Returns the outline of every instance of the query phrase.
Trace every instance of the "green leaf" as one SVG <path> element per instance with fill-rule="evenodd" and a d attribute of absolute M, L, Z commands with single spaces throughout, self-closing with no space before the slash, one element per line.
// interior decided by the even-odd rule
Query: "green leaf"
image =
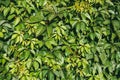
<path fill-rule="evenodd" d="M 4 65 L 6 62 L 6 60 L 4 59 L 1 60 L 2 65 Z"/>
<path fill-rule="evenodd" d="M 112 24 L 115 30 L 116 31 L 120 29 L 120 21 L 116 20 L 112 20 Z"/>
<path fill-rule="evenodd" d="M 17 38 L 16 36 L 16 42 L 14 43 L 19 43 L 20 41 L 19 35 Z"/>
<path fill-rule="evenodd" d="M 57 44 L 55 40 L 53 39 L 52 39 L 49 41 L 52 45 L 57 46 Z"/>
<path fill-rule="evenodd" d="M 67 30 L 67 27 L 65 26 L 61 26 L 62 29 Z"/>
<path fill-rule="evenodd" d="M 39 69 L 39 63 L 36 61 L 34 61 L 33 64 L 34 69 L 37 70 Z"/>
<path fill-rule="evenodd" d="M 45 44 L 41 41 L 38 42 L 40 48 Z"/>
<path fill-rule="evenodd" d="M 60 77 L 60 72 L 58 71 L 53 71 L 54 74 L 58 77 Z"/>
<path fill-rule="evenodd" d="M 99 59 L 97 55 L 95 53 L 94 58 L 95 63 L 96 62 L 99 62 Z"/>
<path fill-rule="evenodd" d="M 96 64 L 99 75 L 99 77 L 101 73 L 102 75 L 102 67 L 98 64 Z"/>
<path fill-rule="evenodd" d="M 104 49 L 108 49 L 112 46 L 111 45 L 106 43 L 105 45 L 104 43 Z"/>
<path fill-rule="evenodd" d="M 64 29 L 61 29 L 61 33 L 65 36 L 67 36 L 67 35 Z"/>
<path fill-rule="evenodd" d="M 46 76 L 48 72 L 48 70 L 44 70 L 42 71 L 43 77 L 43 78 L 46 77 Z"/>
<path fill-rule="evenodd" d="M 40 6 L 44 6 L 47 1 L 42 0 L 41 2 L 40 0 L 40 4 L 39 2 Z"/>
<path fill-rule="evenodd" d="M 79 25 L 81 31 L 87 30 L 86 29 L 86 22 L 85 24 L 82 20 Z"/>
<path fill-rule="evenodd" d="M 10 2 L 10 0 L 0 0 L 0 4 L 1 3 L 6 6 L 9 6 Z"/>
<path fill-rule="evenodd" d="M 26 80 L 26 77 L 24 76 L 22 76 L 20 80 Z M 15 80 L 17 79 L 12 79 Z"/>
<path fill-rule="evenodd" d="M 44 19 L 43 13 L 40 11 L 35 14 L 37 15 L 31 16 L 29 20 L 26 21 L 29 23 L 34 23 L 39 22 Z"/>
<path fill-rule="evenodd" d="M 86 59 L 93 59 L 93 57 L 94 59 L 93 54 L 86 54 Z"/>
<path fill-rule="evenodd" d="M 99 75 L 95 75 L 97 76 L 94 76 L 94 80 L 100 80 Z"/>
<path fill-rule="evenodd" d="M 110 19 L 109 21 L 108 19 L 104 21 L 103 24 L 107 25 L 110 24 Z"/>
<path fill-rule="evenodd" d="M 4 36 L 4 35 L 1 31 L 0 33 L 0 38 L 3 38 Z"/>
<path fill-rule="evenodd" d="M 75 38 L 72 38 L 67 42 L 71 43 L 75 43 Z"/>
<path fill-rule="evenodd" d="M 45 30 L 45 26 L 41 25 L 38 26 L 40 26 L 36 32 L 36 37 L 40 36 L 46 29 Z"/>
<path fill-rule="evenodd" d="M 2 41 L 0 41 L 0 51 L 2 49 L 3 45 L 4 45 Z"/>
<path fill-rule="evenodd" d="M 91 18 L 89 14 L 87 13 L 83 14 L 89 19 L 91 20 Z"/>
<path fill-rule="evenodd" d="M 25 50 L 24 55 L 25 60 L 29 58 L 28 57 L 30 56 L 30 51 Z"/>
<path fill-rule="evenodd" d="M 12 29 L 13 27 L 8 23 L 4 23 L 3 26 L 7 27 Z"/>
<path fill-rule="evenodd" d="M 42 65 L 42 62 L 41 57 L 38 56 L 35 60 L 39 62 L 40 65 Z"/>
<path fill-rule="evenodd" d="M 8 73 L 7 75 L 6 73 L 7 79 L 7 80 L 11 80 L 12 78 L 12 74 Z"/>
<path fill-rule="evenodd" d="M 63 80 L 65 78 L 64 71 L 62 70 L 60 70 L 60 75 Z"/>
<path fill-rule="evenodd" d="M 11 38 L 11 39 L 15 39 L 18 35 L 19 34 L 13 34 Z"/>
<path fill-rule="evenodd" d="M 3 13 L 5 17 L 7 16 L 10 10 L 9 6 L 8 8 L 5 8 Z"/>
<path fill-rule="evenodd" d="M 13 13 L 15 12 L 15 8 L 13 7 L 11 7 L 10 14 L 11 14 L 15 15 Z"/>
<path fill-rule="evenodd" d="M 16 26 L 20 21 L 20 17 L 17 17 L 14 21 L 14 26 Z"/>
<path fill-rule="evenodd" d="M 20 36 L 19 37 L 20 41 L 19 39 L 20 43 L 23 41 L 23 38 L 24 37 Z"/>
<path fill-rule="evenodd" d="M 0 0 L 0 80 L 21 80 L 23 76 L 23 80 L 115 80 L 119 80 L 120 64 L 120 24 L 120 2 L 117 0 L 59 0 Z M 76 9 L 81 10 L 85 10 L 82 12 L 77 12 Z M 88 11 L 87 13 L 86 8 Z"/>
<path fill-rule="evenodd" d="M 47 32 L 49 38 L 53 30 L 52 26 L 48 26 L 50 27 L 47 27 Z"/>
<path fill-rule="evenodd" d="M 34 43 L 31 42 L 30 46 L 33 51 L 34 48 Z"/>
<path fill-rule="evenodd" d="M 25 29 L 25 27 L 24 23 L 21 23 L 15 27 L 16 31 L 20 31 Z"/>
<path fill-rule="evenodd" d="M 40 80 L 42 80 L 43 79 L 42 72 L 40 72 L 39 75 Z"/>
<path fill-rule="evenodd" d="M 110 0 L 107 0 L 105 1 L 111 5 L 114 5 L 112 1 Z"/>
<path fill-rule="evenodd" d="M 81 24 L 80 23 L 76 23 L 76 32 L 79 33 Z"/>
<path fill-rule="evenodd" d="M 13 14 L 11 15 L 9 15 L 7 19 L 10 20 L 11 20 L 17 15 Z"/>
<path fill-rule="evenodd" d="M 54 14 L 50 14 L 48 18 L 49 22 L 50 21 L 56 17 L 56 15 Z"/>
<path fill-rule="evenodd" d="M 4 24 L 6 21 L 7 20 L 1 20 L 0 22 L 0 26 Z"/>
<path fill-rule="evenodd" d="M 54 75 L 50 70 L 48 74 L 49 80 L 54 80 Z"/>
<path fill-rule="evenodd" d="M 32 61 L 33 60 L 29 59 L 26 61 L 26 65 L 29 70 L 31 67 Z"/>
<path fill-rule="evenodd" d="M 80 50 L 83 54 L 84 52 L 84 47 L 82 46 L 80 46 Z"/>
<path fill-rule="evenodd" d="M 62 56 L 60 52 L 59 51 L 55 51 L 57 52 L 53 54 L 57 57 L 57 58 L 61 60 L 62 58 Z"/>
<path fill-rule="evenodd" d="M 48 49 L 52 49 L 53 48 L 51 43 L 52 42 L 49 41 L 45 42 L 45 44 Z"/>
<path fill-rule="evenodd" d="M 86 68 L 88 63 L 88 61 L 84 58 L 82 58 L 82 64 L 84 68 Z"/>
<path fill-rule="evenodd" d="M 95 34 L 98 39 L 100 40 L 102 37 L 102 35 L 101 34 L 96 32 Z"/>
<path fill-rule="evenodd" d="M 105 64 L 107 59 L 106 54 L 104 53 L 100 53 L 100 55 L 99 56 L 103 64 Z"/>
<path fill-rule="evenodd" d="M 95 38 L 95 34 L 94 33 L 90 33 L 90 37 L 93 41 Z"/>

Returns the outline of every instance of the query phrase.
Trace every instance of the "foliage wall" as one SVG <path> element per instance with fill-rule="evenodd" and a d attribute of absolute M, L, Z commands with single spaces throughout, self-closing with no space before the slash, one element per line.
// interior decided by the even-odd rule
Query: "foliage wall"
<path fill-rule="evenodd" d="M 120 4 L 119 0 L 0 0 L 0 80 L 120 80 Z"/>

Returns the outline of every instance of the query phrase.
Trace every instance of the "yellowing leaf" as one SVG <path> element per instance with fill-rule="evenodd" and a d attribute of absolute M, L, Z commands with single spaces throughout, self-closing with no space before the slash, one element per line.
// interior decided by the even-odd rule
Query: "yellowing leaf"
<path fill-rule="evenodd" d="M 34 44 L 32 43 L 31 42 L 30 46 L 33 51 L 34 48 Z"/>
<path fill-rule="evenodd" d="M 16 43 L 18 43 L 20 40 L 19 35 L 16 39 Z"/>
<path fill-rule="evenodd" d="M 11 39 L 15 39 L 18 35 L 19 34 L 13 34 Z"/>
<path fill-rule="evenodd" d="M 0 37 L 3 38 L 4 36 L 4 35 L 1 31 L 0 33 Z"/>
<path fill-rule="evenodd" d="M 20 42 L 24 41 L 23 40 L 22 36 L 18 37 L 20 38 Z"/>

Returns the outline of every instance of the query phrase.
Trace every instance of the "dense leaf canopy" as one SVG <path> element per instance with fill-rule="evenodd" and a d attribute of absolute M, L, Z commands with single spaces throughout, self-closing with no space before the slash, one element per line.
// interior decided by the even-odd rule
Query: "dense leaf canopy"
<path fill-rule="evenodd" d="M 0 80 L 120 80 L 120 4 L 119 0 L 0 0 Z"/>

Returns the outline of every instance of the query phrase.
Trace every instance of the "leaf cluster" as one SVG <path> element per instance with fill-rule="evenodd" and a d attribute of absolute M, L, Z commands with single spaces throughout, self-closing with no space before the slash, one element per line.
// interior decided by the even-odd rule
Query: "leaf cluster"
<path fill-rule="evenodd" d="M 120 78 L 120 2 L 116 0 L 74 0 L 18 0 L 0 0 L 0 68 L 0 80 L 119 80 Z"/>

